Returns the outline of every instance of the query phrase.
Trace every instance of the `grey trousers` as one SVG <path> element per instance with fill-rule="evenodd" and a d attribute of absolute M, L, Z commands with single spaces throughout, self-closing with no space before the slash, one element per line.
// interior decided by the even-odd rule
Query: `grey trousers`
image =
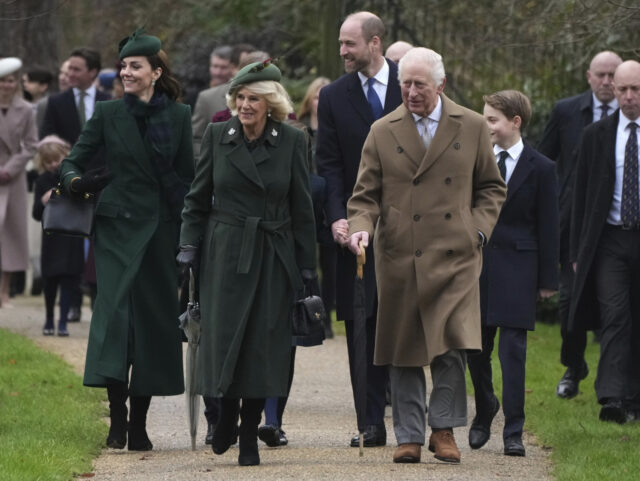
<path fill-rule="evenodd" d="M 467 425 L 467 403 L 465 373 L 466 367 L 466 352 L 459 350 L 451 350 L 435 358 L 430 365 L 430 369 L 433 382 L 433 388 L 429 401 L 428 423 L 431 428 L 449 428 Z M 389 371 L 394 429 L 398 444 L 414 443 L 425 445 L 426 380 L 423 367 L 404 367 L 390 366 Z"/>

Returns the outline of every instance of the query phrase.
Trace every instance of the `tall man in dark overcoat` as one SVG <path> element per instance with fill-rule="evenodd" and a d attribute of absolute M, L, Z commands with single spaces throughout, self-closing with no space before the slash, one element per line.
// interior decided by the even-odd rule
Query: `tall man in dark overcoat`
<path fill-rule="evenodd" d="M 560 255 L 559 311 L 562 338 L 561 361 L 567 368 L 557 387 L 556 393 L 558 397 L 568 399 L 578 395 L 579 382 L 588 375 L 588 367 L 584 359 L 587 338 L 586 329 L 576 329 L 568 333 L 568 321 L 574 275 L 569 258 L 569 238 L 576 156 L 582 131 L 587 125 L 611 114 L 617 109 L 618 105 L 613 92 L 612 83 L 614 71 L 622 61 L 618 55 L 609 51 L 603 51 L 594 56 L 586 75 L 591 89 L 578 95 L 558 101 L 552 112 L 539 147 L 541 153 L 556 162 L 558 185 L 560 217 Z"/>
<path fill-rule="evenodd" d="M 362 148 L 372 123 L 378 118 L 394 110 L 401 102 L 401 97 L 396 65 L 382 56 L 385 27 L 378 17 L 368 12 L 358 12 L 347 17 L 340 29 L 340 52 L 347 73 L 320 91 L 316 157 L 318 172 L 327 182 L 326 215 L 338 248 L 336 272 L 336 306 L 338 319 L 345 320 L 352 384 L 353 380 L 353 287 L 356 269 L 356 260 L 352 253 L 342 247 L 346 245 L 348 237 L 346 205 L 352 193 L 360 161 Z M 386 366 L 373 366 L 373 357 L 376 323 L 377 298 L 373 252 L 369 247 L 367 254 L 368 261 L 364 270 L 364 279 L 367 302 L 366 308 L 367 354 L 367 427 L 364 437 L 364 446 L 381 446 L 386 444 L 386 433 L 384 422 L 385 393 L 388 378 Z M 359 435 L 351 440 L 351 446 L 359 446 Z"/>
<path fill-rule="evenodd" d="M 630 419 L 637 420 L 640 409 L 640 304 L 638 296 L 640 288 L 640 224 L 638 131 L 640 126 L 640 62 L 626 61 L 616 68 L 613 83 L 619 109 L 614 114 L 586 128 L 579 149 L 574 193 L 570 245 L 570 259 L 575 262 L 576 273 L 569 322 L 569 329 L 600 325 L 600 357 L 595 385 L 598 401 L 602 406 L 599 416 L 601 420 L 623 423 Z"/>
<path fill-rule="evenodd" d="M 479 283 L 482 261 L 482 246 L 491 234 L 506 194 L 506 187 L 497 167 L 486 123 L 480 115 L 456 104 L 443 94 L 446 77 L 441 56 L 428 48 L 413 48 L 401 60 L 399 66 L 403 104 L 374 124 L 364 146 L 354 193 L 348 203 L 351 250 L 359 254 L 359 240 L 367 247 L 375 231 L 374 245 L 379 296 L 375 364 L 389 367 L 394 429 L 398 445 L 393 458 L 394 462 L 419 462 L 425 438 L 425 410 L 426 388 L 424 366 L 430 365 L 433 388 L 429 403 L 428 423 L 432 431 L 428 445 L 438 459 L 459 464 L 460 454 L 454 439 L 453 428 L 466 425 L 467 417 L 465 375 L 467 350 L 480 351 L 481 345 Z"/>

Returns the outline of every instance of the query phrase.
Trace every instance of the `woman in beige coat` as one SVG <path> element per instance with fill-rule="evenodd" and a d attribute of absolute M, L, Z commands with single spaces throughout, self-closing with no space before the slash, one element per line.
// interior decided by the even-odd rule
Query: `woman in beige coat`
<path fill-rule="evenodd" d="M 38 139 L 35 115 L 31 105 L 23 100 L 20 92 L 18 71 L 22 65 L 18 58 L 0 58 L 0 265 L 2 272 L 0 283 L 0 302 L 2 307 L 9 307 L 9 285 L 12 272 L 26 271 L 28 264 L 27 211 L 27 190 L 25 176 L 25 164 L 34 156 Z"/>

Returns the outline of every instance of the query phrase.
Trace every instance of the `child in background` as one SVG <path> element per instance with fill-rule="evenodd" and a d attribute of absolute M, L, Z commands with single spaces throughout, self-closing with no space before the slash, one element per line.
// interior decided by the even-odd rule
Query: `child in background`
<path fill-rule="evenodd" d="M 60 315 L 57 332 L 58 336 L 68 336 L 67 319 L 72 293 L 73 286 L 78 284 L 84 265 L 83 238 L 77 237 L 63 236 L 59 234 L 43 234 L 41 249 L 41 270 L 44 283 L 44 291 L 46 314 L 45 324 L 43 330 L 43 335 L 48 336 L 54 335 L 54 310 L 58 287 L 60 288 Z M 37 221 L 41 221 L 45 206 L 48 202 L 52 192 L 58 184 L 58 168 L 62 161 L 70 153 L 70 145 L 60 138 L 54 135 L 50 135 L 41 140 L 38 144 L 38 149 L 35 159 L 35 165 L 41 173 L 35 182 L 32 217 Z"/>

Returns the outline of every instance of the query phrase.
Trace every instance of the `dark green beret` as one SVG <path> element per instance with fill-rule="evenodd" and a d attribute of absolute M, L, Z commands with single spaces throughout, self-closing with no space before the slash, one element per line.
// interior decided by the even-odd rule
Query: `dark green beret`
<path fill-rule="evenodd" d="M 157 54 L 160 50 L 162 45 L 160 39 L 157 37 L 144 34 L 145 30 L 141 28 L 138 29 L 129 37 L 124 38 L 119 45 L 119 57 L 121 60 L 130 56 L 149 56 Z"/>
<path fill-rule="evenodd" d="M 281 72 L 278 67 L 271 63 L 271 58 L 263 62 L 255 62 L 247 65 L 241 69 L 231 81 L 230 90 L 232 90 L 238 86 L 260 81 L 272 80 L 273 81 L 279 82 L 281 78 Z"/>

